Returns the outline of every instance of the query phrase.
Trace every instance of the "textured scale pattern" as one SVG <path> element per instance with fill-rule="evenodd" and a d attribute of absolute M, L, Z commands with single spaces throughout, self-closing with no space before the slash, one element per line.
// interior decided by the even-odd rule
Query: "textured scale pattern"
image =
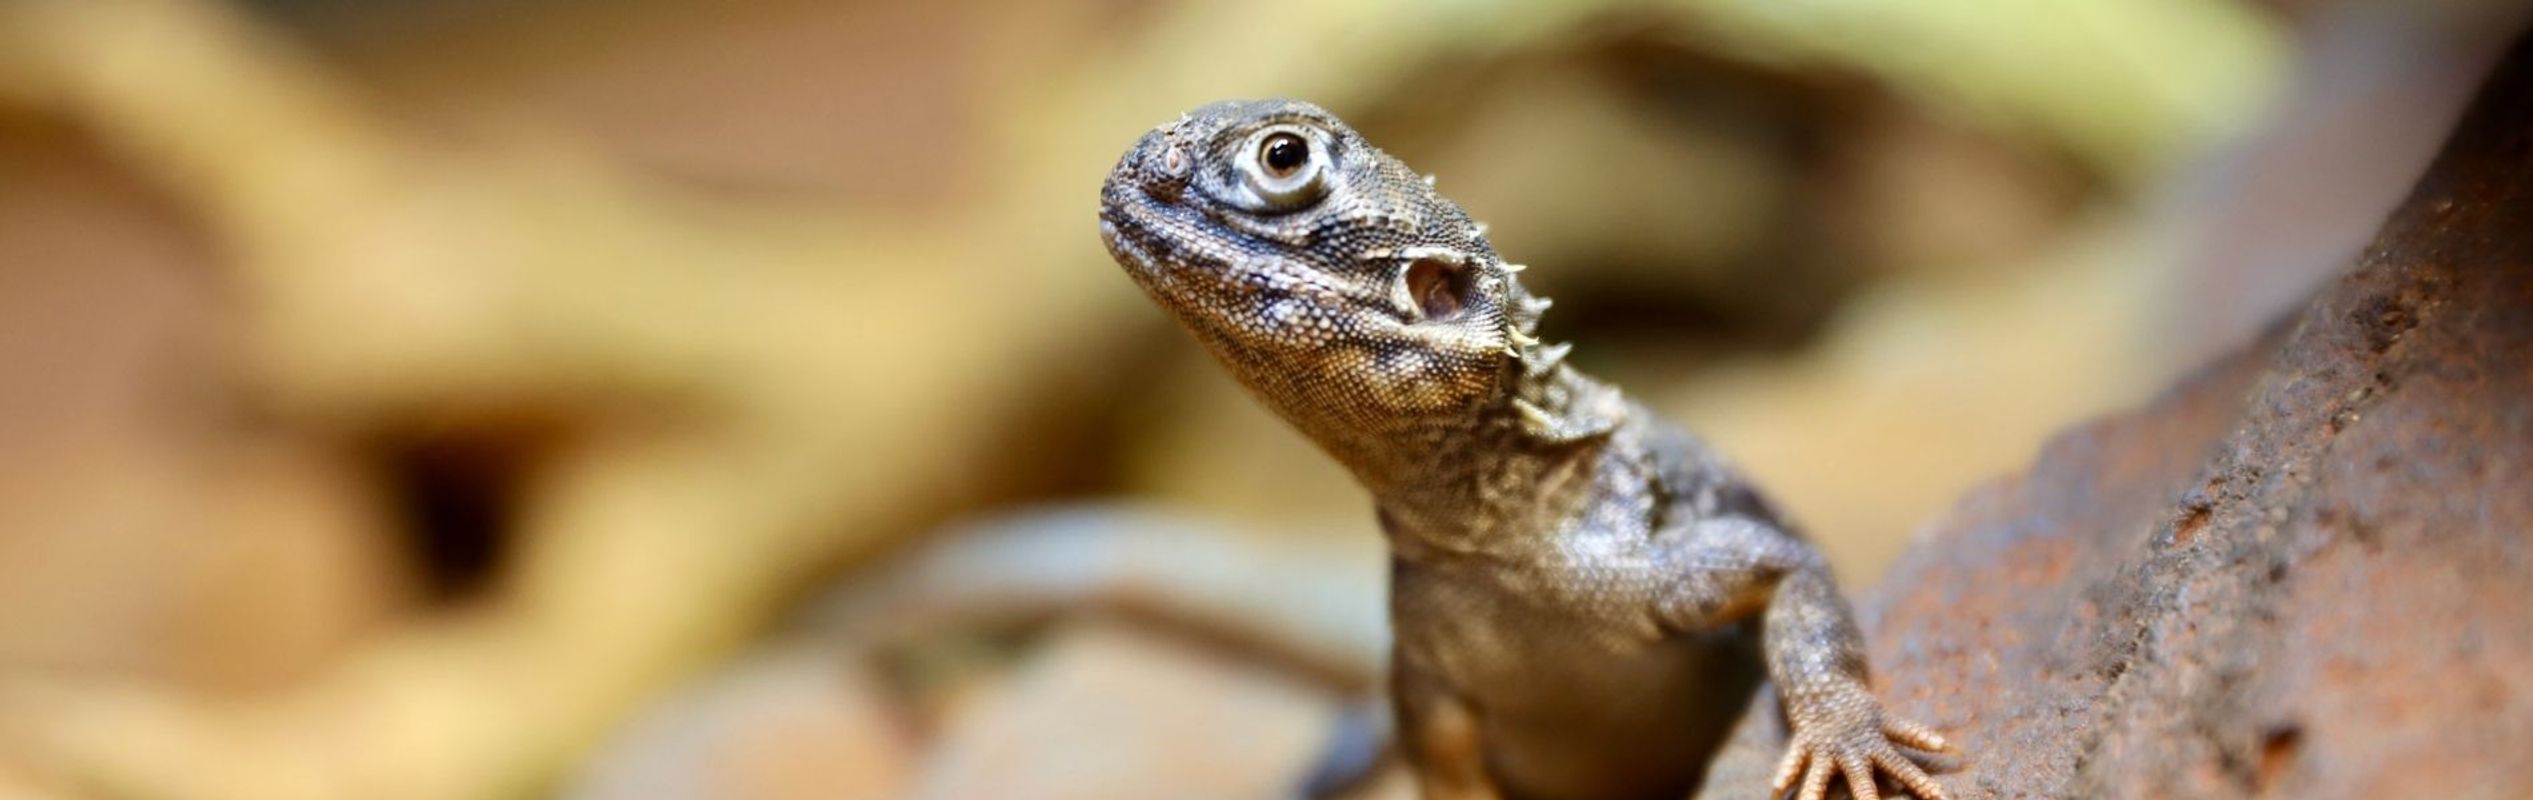
<path fill-rule="evenodd" d="M 1886 714 L 1869 691 L 1860 633 L 1819 556 L 1704 444 L 1563 362 L 1569 348 L 1535 336 L 1549 300 L 1529 294 L 1474 220 L 1421 177 L 1318 107 L 1286 100 L 1210 104 L 1144 135 L 1122 158 L 1103 187 L 1100 231 L 1117 263 L 1254 394 L 1343 465 L 1369 490 L 1392 551 L 1393 686 L 1400 742 L 1427 798 L 1678 798 L 1695 789 L 1711 756 L 1764 677 L 1775 682 L 1793 734 L 1776 786 L 1818 800 L 1838 780 L 1860 798 L 1878 797 L 1877 774 L 1926 799 L 1946 795 L 1906 751 L 1948 749 L 1933 730 Z"/>

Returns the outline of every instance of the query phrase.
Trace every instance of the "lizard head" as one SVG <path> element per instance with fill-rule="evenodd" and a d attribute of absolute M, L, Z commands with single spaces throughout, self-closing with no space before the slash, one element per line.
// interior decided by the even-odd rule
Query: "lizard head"
<path fill-rule="evenodd" d="M 1509 398 L 1525 364 L 1553 363 L 1563 350 L 1543 347 L 1530 335 L 1547 301 L 1527 295 L 1476 222 L 1421 177 L 1327 112 L 1307 103 L 1271 100 L 1212 103 L 1146 134 L 1125 153 L 1103 186 L 1101 230 L 1112 256 L 1151 297 L 1197 336 L 1251 389 L 1305 428 L 1386 426 L 1465 416 Z"/>

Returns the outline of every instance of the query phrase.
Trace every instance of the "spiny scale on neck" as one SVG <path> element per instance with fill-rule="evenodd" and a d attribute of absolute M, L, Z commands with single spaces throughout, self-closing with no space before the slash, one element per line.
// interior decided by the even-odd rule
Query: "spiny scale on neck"
<path fill-rule="evenodd" d="M 1537 336 L 1538 325 L 1554 300 L 1529 292 L 1517 278 L 1528 266 L 1499 259 L 1494 270 L 1483 270 L 1479 278 L 1487 290 L 1501 290 L 1511 301 L 1502 317 L 1506 354 L 1520 373 L 1512 380 L 1503 404 L 1522 424 L 1522 429 L 1546 444 L 1566 444 L 1604 435 L 1615 429 L 1625 405 L 1612 388 L 1564 366 L 1573 346 L 1570 342 L 1547 343 Z M 1364 254 L 1364 258 L 1437 258 L 1461 267 L 1462 254 L 1444 248 L 1381 248 Z M 1485 243 L 1487 224 L 1471 221 L 1469 239 Z M 1436 181 L 1430 174 L 1423 179 L 1429 189 Z"/>
<path fill-rule="evenodd" d="M 1606 435 L 1615 429 L 1625 414 L 1625 403 L 1616 390 L 1565 365 L 1573 346 L 1570 342 L 1547 343 L 1536 335 L 1538 323 L 1554 302 L 1548 297 L 1532 295 L 1515 277 L 1527 267 L 1507 261 L 1501 268 L 1513 301 L 1505 320 L 1509 355 L 1520 374 L 1512 382 L 1505 404 L 1531 436 L 1546 444 L 1567 444 Z M 1486 226 L 1476 225 L 1481 235 Z"/>

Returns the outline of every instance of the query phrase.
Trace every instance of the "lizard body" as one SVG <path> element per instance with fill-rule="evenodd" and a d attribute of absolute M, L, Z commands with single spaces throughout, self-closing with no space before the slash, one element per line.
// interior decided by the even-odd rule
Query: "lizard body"
<path fill-rule="evenodd" d="M 1937 752 L 1948 747 L 1931 729 L 1884 713 L 1867 688 L 1861 636 L 1820 555 L 1706 446 L 1606 385 L 1564 364 L 1567 347 L 1538 341 L 1535 328 L 1549 301 L 1529 294 L 1474 221 L 1421 177 L 1318 107 L 1285 100 L 1210 104 L 1142 136 L 1104 184 L 1100 229 L 1112 255 L 1149 296 L 1197 337 L 1253 393 L 1342 464 L 1370 491 L 1392 552 L 1393 696 L 1401 745 L 1428 798 L 1679 798 L 1695 788 L 1706 763 L 1764 675 L 1776 682 L 1793 734 L 1776 786 L 1818 800 L 1834 777 L 1869 799 L 1879 772 L 1926 798 L 1945 794 L 1897 744 Z"/>

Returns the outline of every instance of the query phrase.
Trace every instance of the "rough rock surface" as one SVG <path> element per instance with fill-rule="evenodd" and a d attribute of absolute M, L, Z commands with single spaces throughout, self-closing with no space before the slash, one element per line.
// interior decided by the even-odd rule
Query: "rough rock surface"
<path fill-rule="evenodd" d="M 1966 750 L 1942 780 L 1961 797 L 2533 797 L 2533 613 L 2522 600 L 2533 583 L 2533 46 L 2518 44 L 2425 177 L 2353 268 L 2286 327 L 2170 391 L 2146 409 L 2061 435 L 2025 475 L 1973 495 L 1918 542 L 1867 604 L 1879 691 L 1897 713 L 1937 725 Z M 1762 797 L 1783 735 L 1779 714 L 1752 713 L 1714 770 L 1703 797 Z"/>

